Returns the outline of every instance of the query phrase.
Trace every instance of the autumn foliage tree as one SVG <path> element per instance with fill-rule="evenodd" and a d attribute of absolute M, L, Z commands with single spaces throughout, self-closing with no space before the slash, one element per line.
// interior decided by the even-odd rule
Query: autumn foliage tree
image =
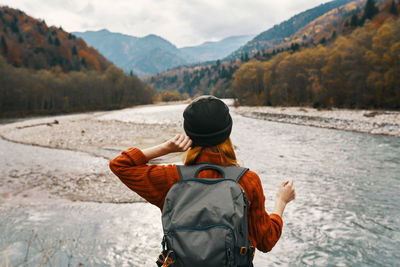
<path fill-rule="evenodd" d="M 253 60 L 245 64 L 235 73 L 232 88 L 240 104 L 281 105 L 289 105 L 323 107 L 372 108 L 379 108 L 400 109 L 400 19 L 389 18 L 379 28 L 373 23 L 368 22 L 362 27 L 357 29 L 348 36 L 340 36 L 327 46 L 319 45 L 317 47 L 307 48 L 295 53 L 280 53 L 268 61 L 264 62 Z"/>
<path fill-rule="evenodd" d="M 3 31 L 0 36 L 0 117 L 7 117 L 12 116 L 16 117 L 37 114 L 49 114 L 96 110 L 113 109 L 152 102 L 153 92 L 150 88 L 145 86 L 136 76 L 126 74 L 120 69 L 114 66 L 93 48 L 87 46 L 85 42 L 60 28 L 48 27 L 44 21 L 40 21 L 28 16 L 21 11 L 6 7 L 0 7 L 0 27 Z"/>
<path fill-rule="evenodd" d="M 4 57 L 0 56 L 0 117 L 14 117 L 27 116 L 37 114 L 51 114 L 122 108 L 140 104 L 152 103 L 153 90 L 147 87 L 135 76 L 126 75 L 122 70 L 112 65 L 105 72 L 91 71 L 71 71 L 65 74 L 59 65 L 51 70 L 34 70 L 21 67 L 18 68 L 10 65 Z"/>
<path fill-rule="evenodd" d="M 84 41 L 65 31 L 61 28 L 57 28 L 53 26 L 48 27 L 45 22 L 33 18 L 19 10 L 6 7 L 0 7 L 0 27 L 3 31 L 1 35 L 0 54 L 11 64 L 18 67 L 25 67 L 35 69 L 50 69 L 59 65 L 64 72 L 75 70 L 93 70 L 104 71 L 112 64 L 92 47 L 88 47 Z"/>
<path fill-rule="evenodd" d="M 177 91 L 171 91 L 163 90 L 158 96 L 157 94 L 156 100 L 159 101 L 165 102 L 178 101 L 189 99 L 189 95 L 187 93 L 183 94 L 181 94 Z"/>

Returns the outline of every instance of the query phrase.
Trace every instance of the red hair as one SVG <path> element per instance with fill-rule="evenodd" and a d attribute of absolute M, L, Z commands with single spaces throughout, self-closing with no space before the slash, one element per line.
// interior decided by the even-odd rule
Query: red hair
<path fill-rule="evenodd" d="M 198 157 L 203 149 L 208 149 L 214 152 L 216 152 L 220 153 L 221 157 L 221 161 L 223 165 L 230 165 L 239 166 L 230 137 L 223 142 L 215 146 L 211 147 L 196 146 L 192 148 L 187 151 L 184 157 L 184 165 L 192 165 L 196 164 L 196 161 Z"/>

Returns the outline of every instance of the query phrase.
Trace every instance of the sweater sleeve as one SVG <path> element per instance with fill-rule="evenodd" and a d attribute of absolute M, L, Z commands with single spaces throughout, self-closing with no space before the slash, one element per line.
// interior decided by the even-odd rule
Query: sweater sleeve
<path fill-rule="evenodd" d="M 126 186 L 151 203 L 161 208 L 162 210 L 166 195 L 174 183 L 179 180 L 179 174 L 175 165 L 147 165 L 148 161 L 142 151 L 136 148 L 131 148 L 124 151 L 117 157 L 110 161 L 109 167 L 112 171 Z"/>
<path fill-rule="evenodd" d="M 265 198 L 261 182 L 259 176 L 255 173 L 249 170 L 244 177 L 243 176 L 239 183 L 243 188 L 250 202 L 250 206 L 248 211 L 249 233 L 249 239 L 257 249 L 263 252 L 271 251 L 281 236 L 283 222 L 280 216 L 276 214 L 271 214 L 269 215 L 265 209 Z"/>

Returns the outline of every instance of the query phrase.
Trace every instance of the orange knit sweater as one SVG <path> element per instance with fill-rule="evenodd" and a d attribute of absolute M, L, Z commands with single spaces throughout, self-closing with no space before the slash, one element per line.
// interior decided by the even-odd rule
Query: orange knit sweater
<path fill-rule="evenodd" d="M 180 180 L 178 171 L 176 165 L 147 165 L 148 161 L 142 151 L 136 148 L 131 148 L 122 152 L 122 154 L 114 159 L 110 163 L 110 169 L 120 178 L 123 183 L 142 197 L 162 210 L 167 193 L 174 183 Z M 274 246 L 280 237 L 283 223 L 281 217 L 276 214 L 269 215 L 265 209 L 265 198 L 260 179 L 257 174 L 251 171 L 247 171 L 242 177 L 239 182 L 244 191 L 250 203 L 248 210 L 249 234 L 249 239 L 253 246 L 261 251 L 266 252 L 270 251 Z M 215 153 L 207 150 L 203 150 L 197 159 L 197 163 L 206 162 L 217 164 L 221 164 L 221 158 L 219 153 Z M 217 171 L 211 170 L 204 170 L 199 173 L 199 178 L 218 178 L 222 176 Z"/>

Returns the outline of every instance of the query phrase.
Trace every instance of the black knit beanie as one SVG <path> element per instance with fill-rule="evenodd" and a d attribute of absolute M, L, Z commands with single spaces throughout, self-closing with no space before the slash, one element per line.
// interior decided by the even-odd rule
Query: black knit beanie
<path fill-rule="evenodd" d="M 197 98 L 190 104 L 186 108 L 183 113 L 184 121 L 184 129 L 187 135 L 192 139 L 194 146 L 214 146 L 221 143 L 227 139 L 230 135 L 232 127 L 232 119 L 230 115 L 228 106 L 221 100 L 213 96 L 202 96 Z"/>

